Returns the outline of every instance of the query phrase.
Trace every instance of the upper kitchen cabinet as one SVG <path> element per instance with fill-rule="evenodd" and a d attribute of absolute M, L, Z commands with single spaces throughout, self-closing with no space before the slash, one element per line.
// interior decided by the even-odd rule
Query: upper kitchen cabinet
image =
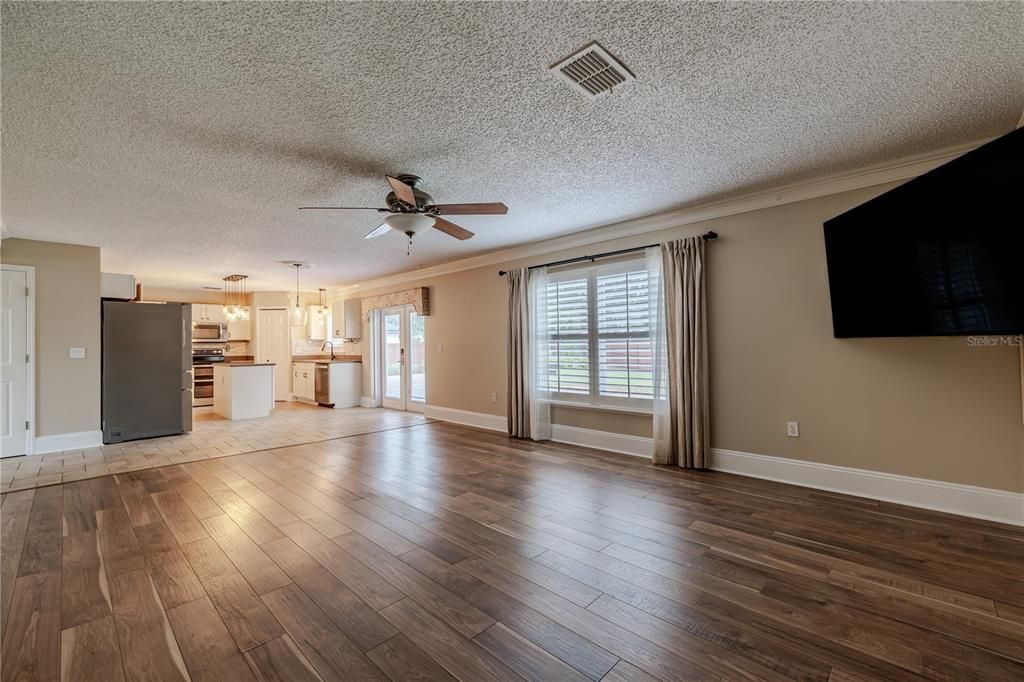
<path fill-rule="evenodd" d="M 223 312 L 223 307 L 219 304 L 210 304 L 192 303 L 192 321 L 195 323 L 220 323 L 222 324 L 226 322 Z"/>
<path fill-rule="evenodd" d="M 332 306 L 333 333 L 331 338 L 360 339 L 362 327 L 361 299 L 348 299 L 343 301 L 335 301 Z"/>
<path fill-rule="evenodd" d="M 331 326 L 331 318 L 330 309 L 316 305 L 310 305 L 307 309 L 307 316 L 306 335 L 309 340 L 324 340 L 328 338 L 328 332 Z"/>
<path fill-rule="evenodd" d="M 227 321 L 224 315 L 222 305 L 218 304 L 206 304 L 206 321 L 212 323 L 218 323 L 222 324 Z"/>

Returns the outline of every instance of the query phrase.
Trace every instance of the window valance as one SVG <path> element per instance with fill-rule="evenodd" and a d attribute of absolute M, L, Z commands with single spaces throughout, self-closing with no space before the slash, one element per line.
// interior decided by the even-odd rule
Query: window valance
<path fill-rule="evenodd" d="M 419 315 L 427 316 L 430 314 L 429 307 L 429 289 L 425 286 L 373 296 L 362 298 L 361 308 L 364 318 L 371 310 L 391 307 L 400 305 L 411 304 Z"/>

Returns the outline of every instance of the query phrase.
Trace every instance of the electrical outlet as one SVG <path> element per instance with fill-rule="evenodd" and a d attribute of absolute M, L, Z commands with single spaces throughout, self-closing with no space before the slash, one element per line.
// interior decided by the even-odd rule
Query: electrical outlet
<path fill-rule="evenodd" d="M 787 436 L 795 438 L 799 437 L 799 423 L 796 421 L 787 421 Z"/>
<path fill-rule="evenodd" d="M 86 356 L 86 349 L 83 347 L 70 347 L 69 350 L 69 358 L 74 359 L 84 359 Z"/>
<path fill-rule="evenodd" d="M 438 353 L 443 353 L 443 343 L 438 343 Z"/>
<path fill-rule="evenodd" d="M 493 404 L 497 402 L 497 393 L 493 392 L 490 395 L 490 400 Z"/>

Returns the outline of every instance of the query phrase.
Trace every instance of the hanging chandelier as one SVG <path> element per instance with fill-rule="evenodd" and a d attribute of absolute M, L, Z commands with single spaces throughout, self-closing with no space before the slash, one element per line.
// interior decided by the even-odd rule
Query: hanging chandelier
<path fill-rule="evenodd" d="M 246 285 L 247 275 L 235 274 L 223 277 L 224 285 L 224 304 L 222 308 L 225 318 L 229 321 L 244 321 L 249 320 L 249 309 L 247 303 Z"/>

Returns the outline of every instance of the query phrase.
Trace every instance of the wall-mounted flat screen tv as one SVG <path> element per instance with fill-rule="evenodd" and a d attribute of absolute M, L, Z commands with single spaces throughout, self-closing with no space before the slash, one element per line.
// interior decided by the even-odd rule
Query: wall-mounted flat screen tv
<path fill-rule="evenodd" d="M 1018 129 L 823 223 L 834 332 L 835 337 L 880 337 L 1024 334 L 1024 129 Z"/>

